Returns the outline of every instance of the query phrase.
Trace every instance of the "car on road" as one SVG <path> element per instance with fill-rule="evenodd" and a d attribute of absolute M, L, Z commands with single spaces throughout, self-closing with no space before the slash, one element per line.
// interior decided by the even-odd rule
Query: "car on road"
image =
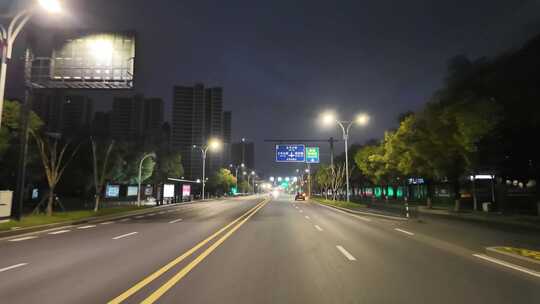
<path fill-rule="evenodd" d="M 306 193 L 302 193 L 298 192 L 295 197 L 295 201 L 302 200 L 304 200 L 305 202 L 306 197 Z"/>

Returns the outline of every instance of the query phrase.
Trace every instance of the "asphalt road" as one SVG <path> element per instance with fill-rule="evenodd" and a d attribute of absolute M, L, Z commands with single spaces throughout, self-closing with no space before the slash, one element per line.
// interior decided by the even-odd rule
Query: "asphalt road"
<path fill-rule="evenodd" d="M 270 303 L 540 303 L 540 278 L 481 258 L 481 246 L 511 238 L 511 234 L 497 233 L 457 222 L 429 224 L 351 215 L 313 203 L 293 202 L 289 196 L 272 199 L 263 196 L 201 203 L 156 210 L 153 215 L 108 223 L 75 226 L 35 235 L 0 241 L 0 303 Z M 535 243 L 537 239 L 527 234 L 523 241 Z"/>

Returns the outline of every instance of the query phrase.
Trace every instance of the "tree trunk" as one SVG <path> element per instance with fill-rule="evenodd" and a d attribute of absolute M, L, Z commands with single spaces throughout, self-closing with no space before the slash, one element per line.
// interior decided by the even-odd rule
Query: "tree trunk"
<path fill-rule="evenodd" d="M 99 209 L 100 198 L 100 194 L 96 194 L 95 197 L 95 201 L 94 212 L 97 212 Z"/>
<path fill-rule="evenodd" d="M 459 212 L 460 210 L 460 192 L 459 181 L 457 180 L 455 181 L 454 182 L 454 189 L 455 197 L 454 212 Z"/>
<path fill-rule="evenodd" d="M 53 205 L 55 197 L 54 190 L 54 188 L 51 188 L 50 191 L 48 199 L 48 202 L 46 212 L 47 216 L 52 216 L 53 210 Z"/>
<path fill-rule="evenodd" d="M 426 186 L 427 196 L 426 205 L 428 209 L 431 209 L 432 207 L 431 187 L 431 183 L 428 181 L 426 181 Z"/>

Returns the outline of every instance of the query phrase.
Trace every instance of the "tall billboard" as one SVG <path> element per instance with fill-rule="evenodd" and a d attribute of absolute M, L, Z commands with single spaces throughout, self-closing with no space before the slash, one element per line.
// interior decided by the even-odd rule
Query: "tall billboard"
<path fill-rule="evenodd" d="M 42 88 L 96 89 L 129 89 L 133 88 L 135 61 L 135 32 L 92 32 L 88 33 L 66 34 L 57 36 L 54 40 L 54 45 L 50 57 L 36 57 L 27 63 L 27 78 L 32 86 L 37 89 Z"/>

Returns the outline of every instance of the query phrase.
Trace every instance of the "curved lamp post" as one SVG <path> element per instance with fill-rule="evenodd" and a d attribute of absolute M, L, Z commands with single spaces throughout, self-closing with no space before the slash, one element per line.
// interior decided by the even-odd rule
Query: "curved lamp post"
<path fill-rule="evenodd" d="M 141 205 L 141 192 L 142 166 L 145 159 L 150 157 L 155 158 L 157 154 L 153 153 L 148 153 L 142 157 L 139 164 L 138 181 L 137 200 L 137 206 L 140 207 Z"/>
<path fill-rule="evenodd" d="M 62 8 L 59 0 L 41 0 L 37 1 L 39 5 L 35 5 L 28 9 L 24 9 L 12 18 L 7 28 L 0 24 L 0 40 L 1 56 L 0 79 L 0 128 L 2 121 L 2 113 L 4 100 L 6 80 L 7 66 L 12 57 L 13 46 L 16 39 L 24 27 L 40 7 L 50 13 L 61 13 Z"/>
<path fill-rule="evenodd" d="M 324 112 L 321 118 L 324 125 L 330 125 L 336 123 L 341 127 L 342 132 L 345 145 L 346 179 L 346 196 L 347 202 L 350 201 L 349 171 L 348 158 L 348 146 L 349 132 L 352 126 L 356 124 L 363 126 L 367 125 L 369 121 L 369 116 L 366 114 L 359 114 L 355 120 L 347 121 L 338 120 L 336 116 L 333 112 Z"/>
<path fill-rule="evenodd" d="M 202 200 L 206 199 L 205 198 L 205 192 L 206 176 L 205 178 L 206 161 L 207 153 L 209 149 L 214 151 L 218 150 L 221 146 L 221 141 L 217 139 L 213 138 L 211 139 L 210 139 L 206 145 L 202 146 L 193 145 L 193 149 L 197 149 L 197 148 L 201 150 L 202 158 Z"/>

